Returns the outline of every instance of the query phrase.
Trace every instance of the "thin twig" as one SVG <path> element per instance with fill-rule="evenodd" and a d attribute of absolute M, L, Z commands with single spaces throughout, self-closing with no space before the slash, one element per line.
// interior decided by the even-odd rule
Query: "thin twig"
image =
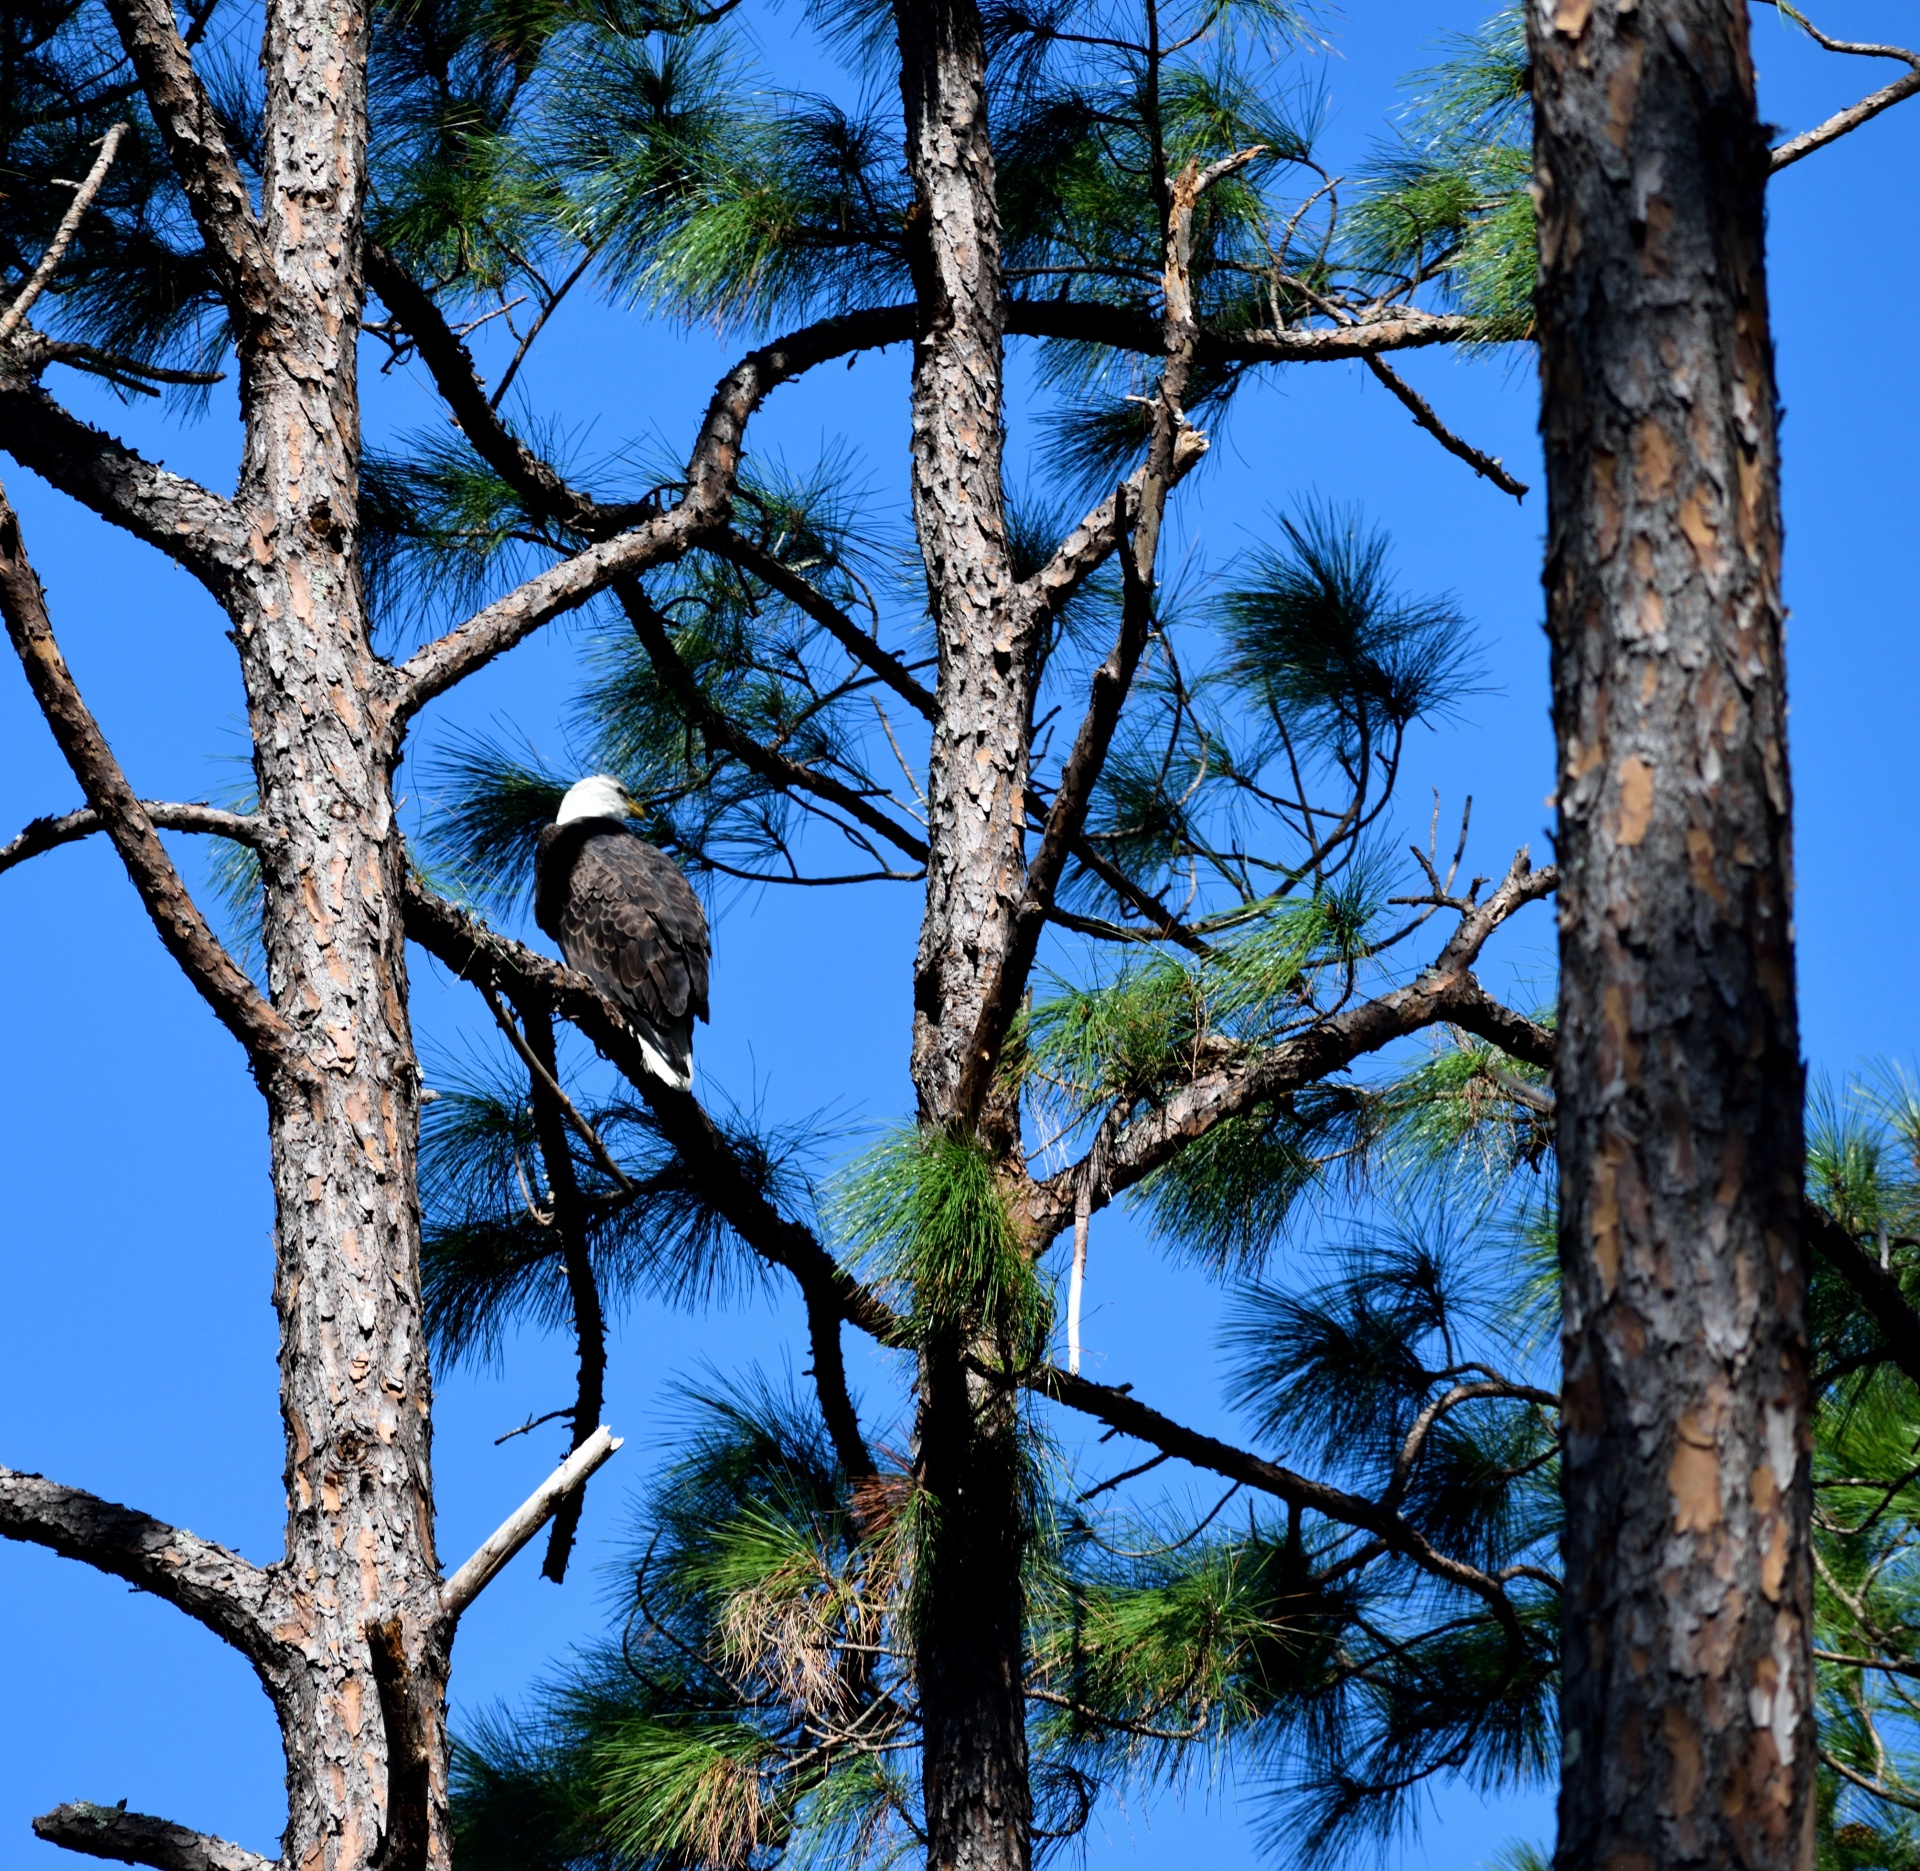
<path fill-rule="evenodd" d="M 104 180 L 121 140 L 130 126 L 119 122 L 109 128 L 101 140 L 100 153 L 77 192 L 52 241 L 12 306 L 0 318 L 0 344 L 10 339 L 45 288 L 68 249 Z"/>
<path fill-rule="evenodd" d="M 1773 0 L 1778 12 L 1799 26 L 1824 49 L 1841 54 L 1896 59 L 1911 67 L 1909 74 L 1828 118 L 1822 123 L 1774 148 L 1770 154 L 1770 170 L 1776 172 L 1834 141 L 1920 90 L 1920 53 L 1888 44 L 1840 41 L 1823 33 L 1786 0 Z"/>

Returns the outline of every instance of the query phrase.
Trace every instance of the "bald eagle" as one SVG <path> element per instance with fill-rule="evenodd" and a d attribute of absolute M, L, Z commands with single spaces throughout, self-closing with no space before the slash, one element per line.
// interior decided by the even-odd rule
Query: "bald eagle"
<path fill-rule="evenodd" d="M 693 1021 L 708 1019 L 709 936 L 702 908 L 678 866 L 628 827 L 635 805 L 616 778 L 600 774 L 580 780 L 566 792 L 554 823 L 540 832 L 536 849 L 534 914 L 539 927 L 557 942 L 569 966 L 579 971 L 620 1008 L 640 1043 L 647 1064 L 657 1075 L 682 1090 L 691 1088 Z"/>

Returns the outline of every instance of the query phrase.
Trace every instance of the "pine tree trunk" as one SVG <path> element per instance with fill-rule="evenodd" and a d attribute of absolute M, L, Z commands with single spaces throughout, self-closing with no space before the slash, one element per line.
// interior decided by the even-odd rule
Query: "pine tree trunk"
<path fill-rule="evenodd" d="M 1541 258 L 1539 306 L 1550 521 L 1547 584 L 1559 757 L 1561 1037 L 1557 1068 L 1564 1298 L 1566 1573 L 1560 1864 L 1567 1871 L 1612 1867 L 1812 1865 L 1813 1771 L 1806 1331 L 1799 1227 L 1802 1087 L 1794 1000 L 1775 407 L 1763 255 L 1764 140 L 1756 116 L 1745 7 L 1733 0 L 1531 0 Z"/>
<path fill-rule="evenodd" d="M 430 1467 L 430 1384 L 421 1316 L 417 1190 L 418 1078 L 409 1027 L 401 905 L 405 857 L 390 794 L 394 753 L 380 666 L 372 651 L 357 556 L 359 245 L 364 182 L 366 13 L 333 0 L 276 0 L 267 20 L 267 172 L 261 230 L 275 282 L 270 316 L 242 335 L 242 400 L 247 424 L 239 501 L 254 517 L 254 573 L 232 602 L 248 699 L 261 812 L 285 837 L 264 856 L 264 943 L 271 1000 L 294 1029 L 295 1072 L 268 1079 L 288 1508 L 286 1557 L 301 1614 L 306 1673 L 280 1701 L 290 1809 L 282 1860 L 289 1871 L 412 1871 L 445 1864 L 444 1683 Z"/>
<path fill-rule="evenodd" d="M 908 233 L 925 330 L 915 349 L 912 384 L 912 489 L 938 644 L 938 713 L 930 749 L 927 901 L 916 965 L 912 1065 L 922 1124 L 979 1128 L 997 1151 L 1018 1149 L 1017 1116 L 990 1098 L 983 1114 L 959 1109 L 967 1054 L 1025 884 L 1024 832 L 1033 653 L 1031 622 L 1015 596 L 1002 489 L 1002 284 L 981 22 L 973 0 L 903 0 L 897 5 L 908 165 L 916 189 Z M 923 1728 L 923 1785 L 930 1871 L 1028 1871 L 1031 1820 L 1025 1724 L 1022 1565 L 1025 1535 L 1016 1406 L 1008 1389 L 969 1372 L 963 1342 L 941 1339 L 921 1351 L 916 1470 L 935 1517 L 917 1580 L 915 1658 Z"/>

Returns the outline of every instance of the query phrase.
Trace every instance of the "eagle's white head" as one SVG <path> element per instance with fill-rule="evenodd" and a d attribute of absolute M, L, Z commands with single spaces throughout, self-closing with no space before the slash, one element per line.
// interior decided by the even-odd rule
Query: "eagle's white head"
<path fill-rule="evenodd" d="M 586 818 L 624 819 L 636 813 L 635 803 L 619 780 L 610 775 L 600 774 L 578 780 L 564 795 L 555 820 L 556 825 Z"/>

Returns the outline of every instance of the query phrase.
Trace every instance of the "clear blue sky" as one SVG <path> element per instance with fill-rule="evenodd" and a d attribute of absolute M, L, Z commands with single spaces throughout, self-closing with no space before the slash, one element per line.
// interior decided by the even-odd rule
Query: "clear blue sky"
<path fill-rule="evenodd" d="M 259 1106 L 236 1053 L 161 952 L 107 850 L 58 852 L 0 880 L 0 1140 L 9 1218 L 0 1255 L 0 1460 L 92 1488 L 270 1560 L 281 1538 L 268 1202 Z M 1772 285 L 1783 394 L 1803 1031 L 1813 1067 L 1840 1076 L 1867 1057 L 1920 1055 L 1908 970 L 1920 784 L 1910 737 L 1916 671 L 1916 383 L 1907 323 L 1920 294 L 1920 114 L 1895 115 L 1785 175 L 1773 188 Z M 1477 627 L 1492 686 L 1417 750 L 1404 795 L 1423 828 L 1429 788 L 1476 798 L 1473 859 L 1492 870 L 1526 840 L 1543 856 L 1552 764 L 1538 586 L 1542 501 L 1516 506 L 1438 451 L 1358 368 L 1288 373 L 1243 400 L 1190 525 L 1218 555 L 1250 539 L 1268 511 L 1307 493 L 1360 502 L 1392 531 L 1409 582 L 1457 592 Z M 246 1667 L 173 1610 L 37 1551 L 0 1547 L 0 1867 L 53 1865 L 26 1819 L 66 1798 L 115 1799 L 270 1851 L 282 1814 L 274 1728 Z M 917 906 L 910 890 L 732 901 L 718 925 L 713 1025 L 700 1036 L 703 1087 L 781 1118 L 829 1109 L 858 1126 L 906 1112 L 908 982 Z M 150 796 L 201 797 L 243 782 L 240 693 L 219 617 L 184 576 L 12 470 L 7 477 L 72 664 L 136 784 Z M 581 1566 L 561 1591 L 518 1561 L 462 1626 L 453 1685 L 457 1715 L 512 1696 L 601 1621 L 592 1566 L 619 1538 L 625 1498 L 673 1436 L 672 1380 L 699 1361 L 782 1363 L 797 1340 L 789 1307 L 764 1305 L 698 1320 L 638 1309 L 616 1343 L 607 1417 L 630 1441 L 591 1499 Z M 563 319 L 531 367 L 535 396 L 600 448 L 652 435 L 678 451 L 729 352 L 717 342 L 585 307 Z M 1096 1229 L 1089 1336 L 1096 1367 L 1200 1423 L 1224 1423 L 1214 1339 L 1218 1297 L 1164 1266 L 1117 1217 Z M 442 1374 L 435 1422 L 441 1553 L 457 1563 L 552 1462 L 556 1437 L 492 1438 L 570 1394 L 564 1346 L 523 1340 L 498 1372 Z M 1395 78 L 1431 59 L 1434 35 L 1482 17 L 1456 0 L 1357 2 L 1328 21 L 1331 162 L 1350 168 L 1395 105 Z M 897 352 L 784 389 L 756 424 L 755 443 L 800 462 L 844 436 L 886 506 L 902 503 L 904 358 Z M 1404 369 L 1456 425 L 1538 486 L 1533 379 L 1524 367 L 1420 353 Z M 1148 1871 L 1205 1858 L 1224 1871 L 1254 1862 L 1230 1784 L 1210 1797 L 1108 1813 L 1093 1861 Z M 571 639 L 560 630 L 492 671 L 426 727 L 511 725 L 552 749 L 573 669 Z M 1760 8 L 1756 34 L 1766 108 L 1784 127 L 1803 128 L 1890 71 L 1819 55 Z M 0 835 L 77 799 L 17 677 L 0 668 Z M 1466 1871 L 1514 1835 L 1548 1837 L 1551 1813 L 1539 1795 L 1488 1808 L 1455 1793 L 1394 1862 Z M 235 443 L 227 403 L 184 433 L 78 393 L 60 388 L 176 466 L 227 486 Z M 416 1016 L 430 1061 L 480 1032 L 471 1003 L 416 956 Z M 1521 992 L 1551 984 L 1550 913 L 1535 909 L 1500 952 L 1495 982 Z M 427 419 L 422 388 L 403 374 L 367 379 L 374 439 Z M 1836 0 L 1820 23 L 1859 38 L 1912 34 L 1910 6 Z M 764 27 L 768 65 L 784 83 L 809 68 L 792 1 Z M 1015 419 L 1009 460 L 1017 475 L 1041 438 Z"/>

